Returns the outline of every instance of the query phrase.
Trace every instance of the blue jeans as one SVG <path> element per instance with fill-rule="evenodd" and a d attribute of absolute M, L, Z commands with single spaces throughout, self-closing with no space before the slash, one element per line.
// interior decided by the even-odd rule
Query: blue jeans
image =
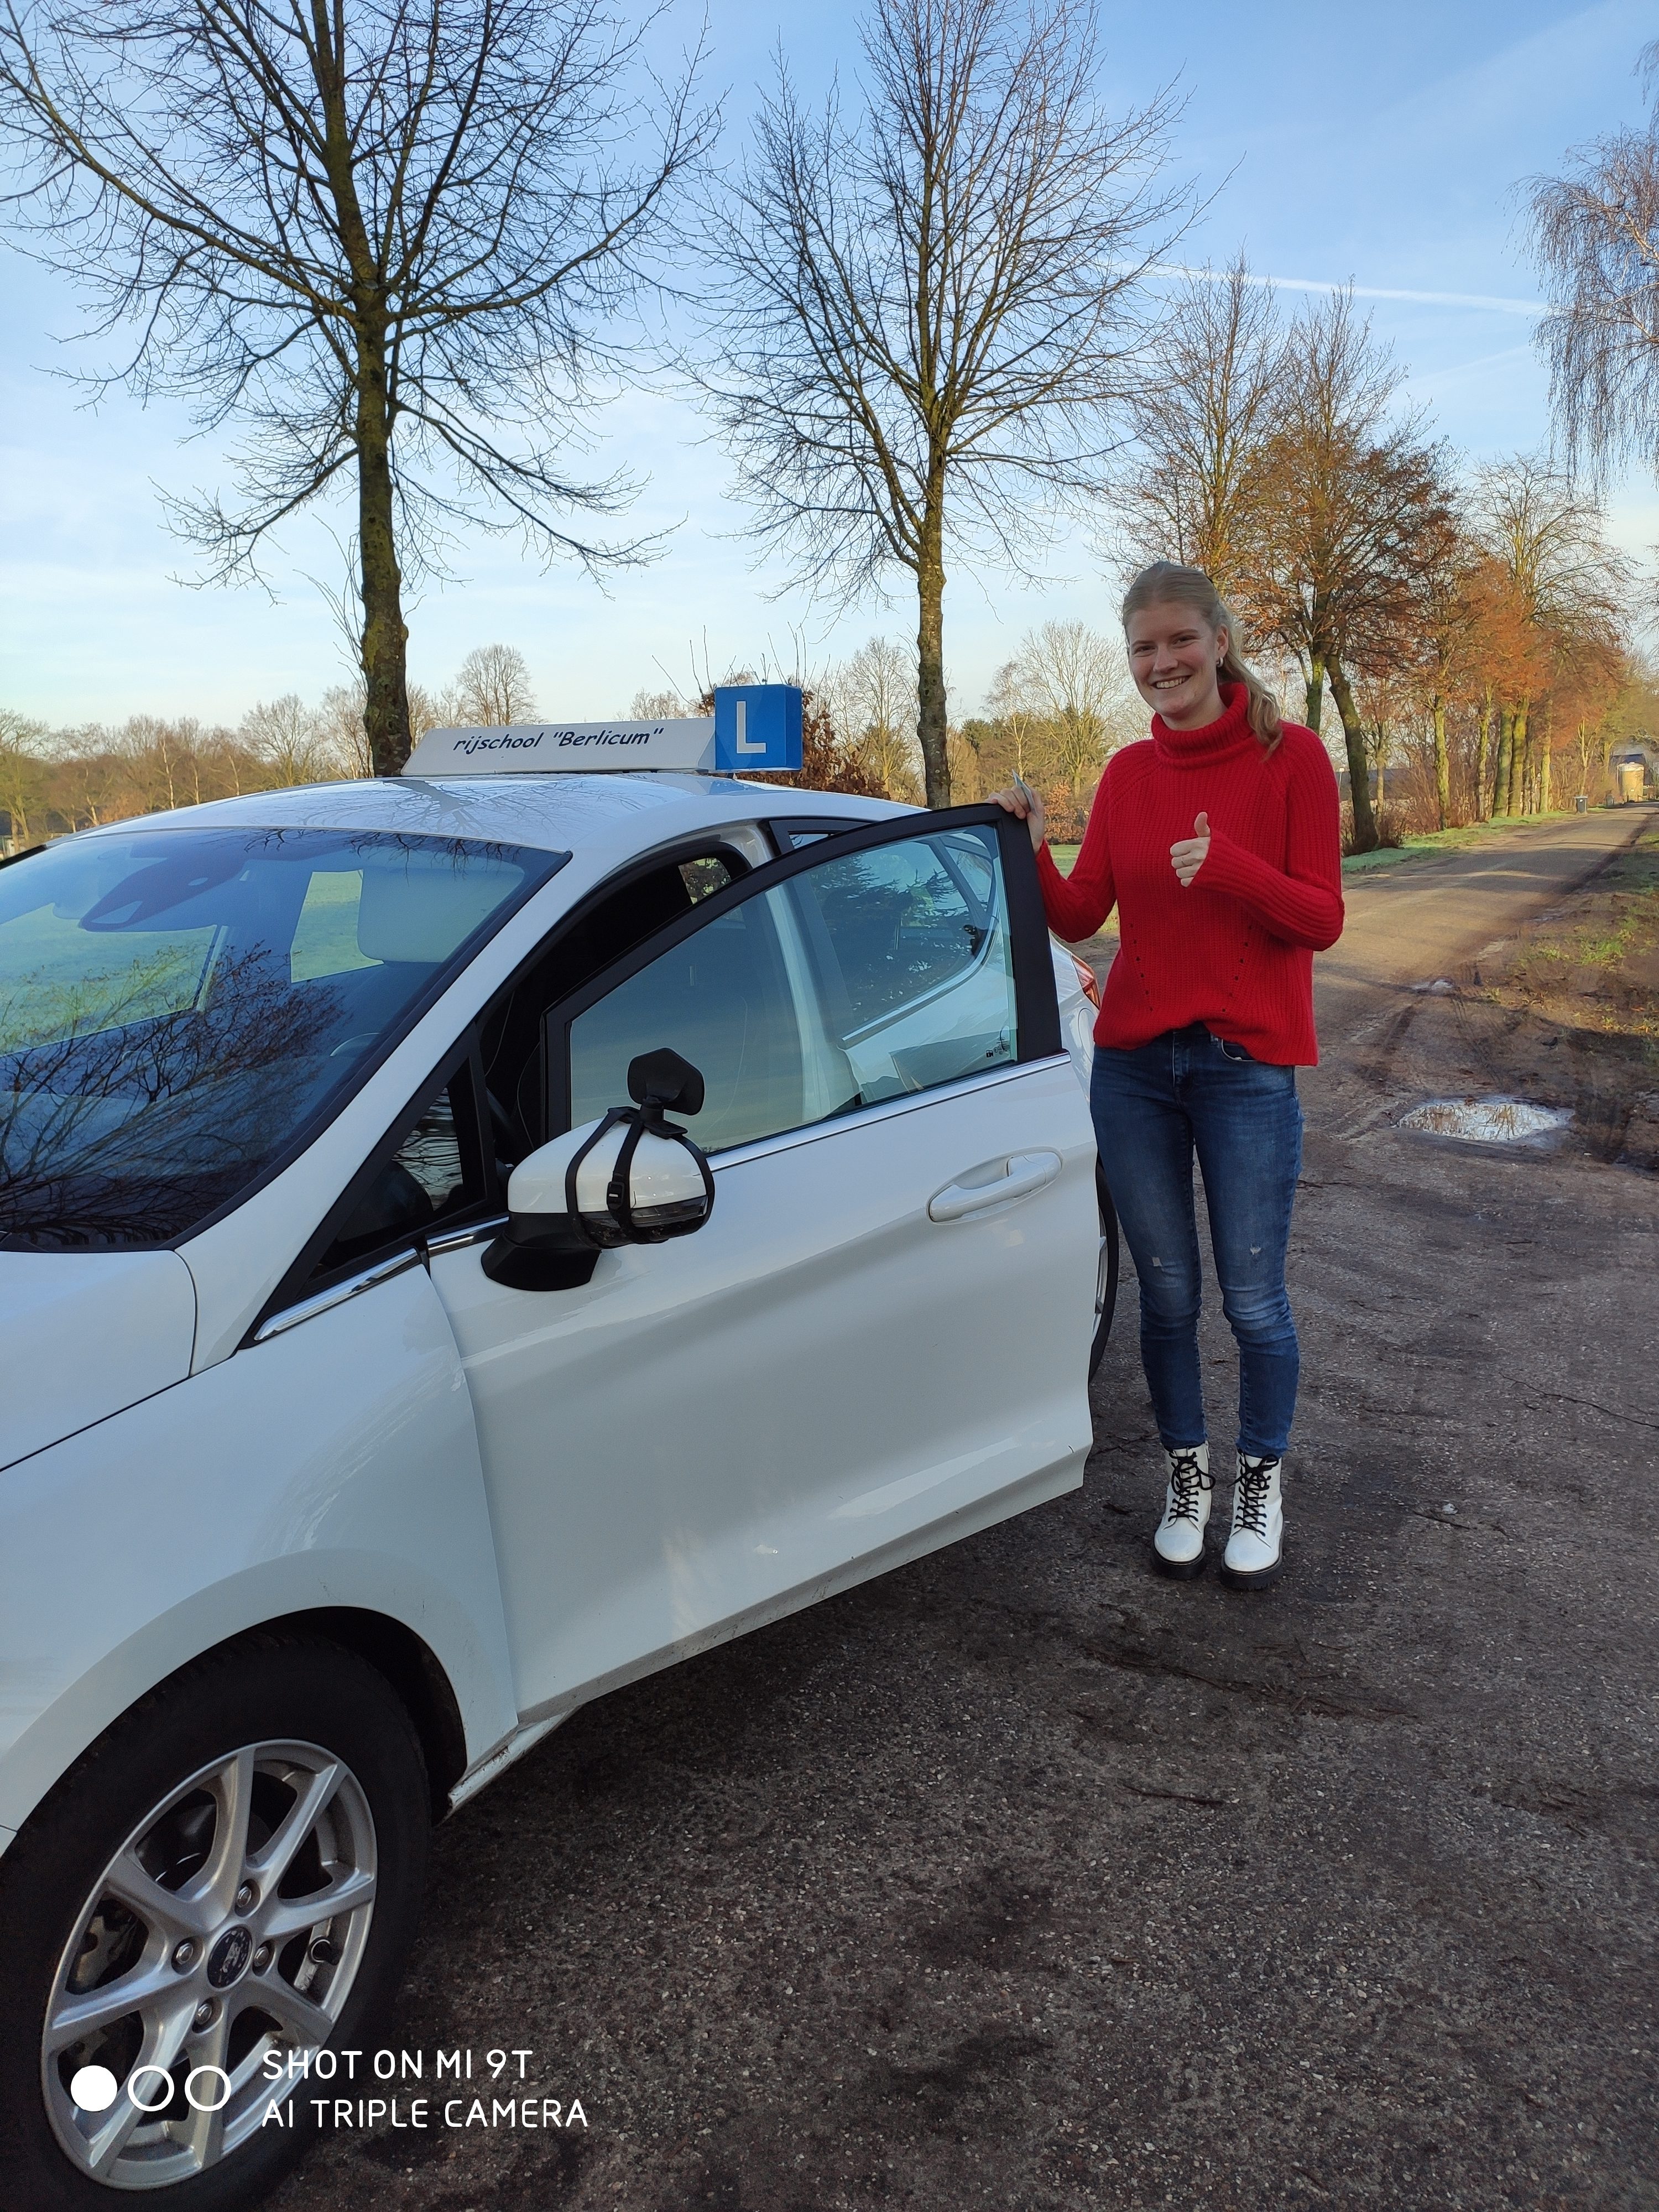
<path fill-rule="evenodd" d="M 1197 1334 L 1202 1282 L 1192 1179 L 1194 1152 L 1203 1177 L 1217 1279 L 1240 1357 L 1239 1449 L 1278 1457 L 1287 1445 L 1298 1382 L 1298 1345 L 1285 1287 L 1285 1265 L 1291 1207 L 1300 1166 L 1302 1121 L 1293 1067 L 1261 1063 L 1195 1024 L 1129 1050 L 1096 1047 L 1091 1098 L 1100 1158 L 1139 1284 L 1142 1360 L 1162 1442 L 1167 1449 L 1203 1442 L 1206 1436 Z"/>

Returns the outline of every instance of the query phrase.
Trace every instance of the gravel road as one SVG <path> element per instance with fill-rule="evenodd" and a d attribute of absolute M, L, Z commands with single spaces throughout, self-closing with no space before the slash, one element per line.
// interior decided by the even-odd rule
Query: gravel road
<path fill-rule="evenodd" d="M 1341 1046 L 1380 1011 L 1388 987 L 1443 977 L 1526 915 L 1548 907 L 1585 879 L 1600 863 L 1653 823 L 1654 808 L 1600 809 L 1534 828 L 1487 832 L 1474 848 L 1413 854 L 1397 864 L 1352 877 L 1344 884 L 1347 916 L 1343 939 L 1317 962 L 1317 1011 L 1322 1047 L 1328 1061 L 1342 1060 Z M 1311 1114 L 1317 1110 L 1317 1075 L 1304 1083 L 1304 1103 Z"/>
<path fill-rule="evenodd" d="M 1119 1328 L 1097 1383 L 1097 1449 L 1081 1492 L 587 1709 L 441 1832 L 426 1928 L 392 2036 L 410 2051 L 522 2049 L 535 2099 L 580 2100 L 586 2127 L 461 2126 L 335 2136 L 275 2200 L 283 2212 L 534 2212 L 617 2206 L 628 2212 L 1116 2208 L 1659 2208 L 1655 2029 L 1659 1850 L 1653 1498 L 1659 1416 L 1653 1337 L 1659 1178 L 1563 1152 L 1511 1153 L 1409 1136 L 1392 1126 L 1404 1066 L 1450 1003 L 1415 991 L 1568 890 L 1638 825 L 1600 813 L 1386 871 L 1352 884 L 1348 933 L 1320 975 L 1326 1064 L 1304 1082 L 1310 1136 L 1292 1257 L 1305 1384 L 1288 1486 L 1289 1571 L 1271 1593 L 1159 1582 L 1146 1565 L 1160 1479 L 1131 1326 Z M 1235 1382 L 1228 1338 L 1206 1318 L 1218 1429 Z"/>

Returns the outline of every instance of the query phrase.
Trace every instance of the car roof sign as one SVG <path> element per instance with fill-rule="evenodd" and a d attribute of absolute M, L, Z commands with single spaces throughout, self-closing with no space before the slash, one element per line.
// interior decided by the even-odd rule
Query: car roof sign
<path fill-rule="evenodd" d="M 702 773 L 760 772 L 780 775 L 798 772 L 802 764 L 802 692 L 793 684 L 717 687 L 711 716 L 671 719 L 456 726 L 429 730 L 418 740 L 401 773 L 425 778 L 518 773 L 581 773 L 653 770 Z"/>
<path fill-rule="evenodd" d="M 656 769 L 708 772 L 714 765 L 714 726 L 713 716 L 673 720 L 528 724 L 507 726 L 470 726 L 428 730 L 419 740 L 401 772 L 406 776 L 443 777 L 472 775 Z"/>

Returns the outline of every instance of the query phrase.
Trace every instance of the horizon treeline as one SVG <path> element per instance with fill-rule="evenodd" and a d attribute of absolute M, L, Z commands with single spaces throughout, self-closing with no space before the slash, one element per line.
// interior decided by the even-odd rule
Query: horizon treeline
<path fill-rule="evenodd" d="M 1402 372 L 1342 293 L 1288 317 L 1242 264 L 1193 276 L 1172 299 L 1162 343 L 1164 380 L 1139 385 L 1127 398 L 1133 436 L 1096 510 L 1101 564 L 1121 580 L 1148 559 L 1171 558 L 1206 570 L 1234 610 L 1241 648 L 1293 718 L 1324 736 L 1344 783 L 1345 846 L 1360 851 L 1406 833 L 1547 811 L 1576 796 L 1605 797 L 1614 744 L 1659 732 L 1659 672 L 1636 641 L 1648 592 L 1632 562 L 1609 542 L 1604 503 L 1587 484 L 1540 455 L 1517 454 L 1471 468 L 1396 398 Z M 313 708 L 293 695 L 256 705 L 234 729 L 152 716 L 55 733 L 0 710 L 0 805 L 13 842 L 258 787 L 371 772 L 362 684 L 333 686 Z M 1079 837 L 1105 757 L 1147 726 L 1116 631 L 1053 619 L 1035 624 L 993 678 L 980 712 L 948 720 L 945 763 L 951 796 L 970 802 L 1022 775 L 1042 792 L 1058 838 Z M 811 693 L 805 782 L 921 804 L 927 796 L 915 646 L 875 635 L 842 662 L 795 678 Z M 409 687 L 410 727 L 532 720 L 538 708 L 524 653 L 497 642 L 474 650 L 441 691 Z M 673 714 L 706 708 L 711 678 L 690 690 L 639 690 L 629 712 Z M 734 665 L 722 681 L 752 680 L 752 670 Z"/>
<path fill-rule="evenodd" d="M 1610 794 L 1609 755 L 1621 741 L 1659 733 L 1659 671 L 1612 625 L 1583 631 L 1525 615 L 1497 554 L 1474 549 L 1461 585 L 1492 629 L 1451 671 L 1422 647 L 1382 668 L 1362 659 L 1350 684 L 1366 765 L 1366 787 L 1379 838 L 1551 809 L 1583 793 L 1593 803 Z M 19 848 L 85 828 L 258 790 L 368 775 L 362 686 L 339 684 L 312 707 L 294 693 L 256 703 L 234 727 L 182 714 L 53 729 L 0 707 L 0 840 Z M 1042 793 L 1057 840 L 1080 839 L 1099 771 L 1116 745 L 1146 735 L 1147 712 L 1131 684 L 1119 639 L 1078 621 L 1036 624 L 992 678 L 981 712 L 948 725 L 949 762 L 957 803 L 978 801 L 1019 775 Z M 914 653 L 903 641 L 876 634 L 848 658 L 815 674 L 790 673 L 807 693 L 804 785 L 923 804 Z M 498 642 L 471 651 L 448 686 L 410 689 L 412 728 L 534 721 L 539 711 L 524 653 Z M 1292 720 L 1311 713 L 1306 665 L 1268 643 L 1255 648 L 1243 623 L 1246 653 Z M 700 690 L 640 688 L 627 711 L 653 716 L 711 712 L 712 682 Z M 1343 785 L 1345 843 L 1355 844 L 1346 731 L 1322 730 Z M 1517 461 L 1489 475 L 1534 485 L 1537 465 Z M 757 681 L 754 669 L 733 665 L 721 683 Z"/>

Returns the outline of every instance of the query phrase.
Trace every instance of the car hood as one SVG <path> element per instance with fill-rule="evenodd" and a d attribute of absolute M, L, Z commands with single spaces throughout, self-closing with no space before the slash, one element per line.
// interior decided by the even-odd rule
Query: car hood
<path fill-rule="evenodd" d="M 0 1384 L 0 1467 L 4 1467 L 182 1379 L 190 1372 L 196 1328 L 196 1291 L 188 1267 L 174 1251 L 118 1253 L 0 1252 L 0 1345 L 4 1348 Z"/>

